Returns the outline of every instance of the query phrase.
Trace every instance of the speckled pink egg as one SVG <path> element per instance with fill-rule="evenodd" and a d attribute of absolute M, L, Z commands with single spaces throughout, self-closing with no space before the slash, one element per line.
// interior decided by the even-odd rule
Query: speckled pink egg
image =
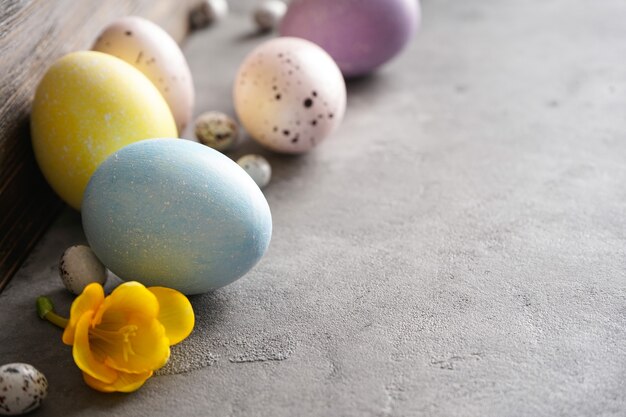
<path fill-rule="evenodd" d="M 306 40 L 287 37 L 281 37 L 265 42 L 250 53 L 239 68 L 234 87 L 234 101 L 237 114 L 242 124 L 252 138 L 271 150 L 284 153 L 302 153 L 308 151 L 329 136 L 339 125 L 344 115 L 346 103 L 346 89 L 344 80 L 340 71 L 333 59 L 320 47 Z"/>
<path fill-rule="evenodd" d="M 311 41 L 319 45 L 333 57 L 347 78 L 366 74 L 381 66 L 399 53 L 412 37 L 419 25 L 420 17 L 419 0 L 293 0 L 279 28 L 280 35 L 300 37 Z"/>
<path fill-rule="evenodd" d="M 174 118 L 180 135 L 191 120 L 194 102 L 194 89 L 192 77 L 187 61 L 175 40 L 159 26 L 146 19 L 136 16 L 127 16 L 118 19 L 105 28 L 94 43 L 92 49 L 117 57 L 132 65 L 143 73 L 157 88 L 166 101 Z"/>

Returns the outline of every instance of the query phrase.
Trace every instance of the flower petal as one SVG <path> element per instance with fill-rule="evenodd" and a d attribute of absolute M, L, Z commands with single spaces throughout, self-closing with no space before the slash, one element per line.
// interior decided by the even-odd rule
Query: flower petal
<path fill-rule="evenodd" d="M 75 338 L 73 348 L 73 354 L 74 360 L 77 365 L 83 372 L 88 374 L 94 378 L 106 383 L 111 383 L 118 378 L 118 374 L 115 370 L 110 368 L 103 363 L 98 361 L 94 356 L 91 350 L 89 336 L 89 331 L 94 311 L 88 311 L 80 317 L 76 327 Z"/>
<path fill-rule="evenodd" d="M 93 343 L 98 350 L 106 355 L 105 364 L 118 371 L 134 373 L 141 373 L 157 369 L 166 364 L 170 354 L 169 341 L 165 334 L 165 329 L 157 319 L 147 321 L 133 320 L 118 332 L 118 339 L 94 338 Z M 94 335 L 98 333 L 98 327 L 93 330 Z"/>
<path fill-rule="evenodd" d="M 157 298 L 159 303 L 159 312 L 157 318 L 165 328 L 166 335 L 169 339 L 170 345 L 173 345 L 185 339 L 190 334 L 194 327 L 195 322 L 195 318 L 192 306 L 188 299 L 181 293 L 173 289 L 162 287 L 149 287 L 148 290 L 152 292 Z"/>
<path fill-rule="evenodd" d="M 90 310 L 95 312 L 102 303 L 104 299 L 104 292 L 102 286 L 98 283 L 93 283 L 88 285 L 78 297 L 74 301 L 71 305 L 69 322 L 64 331 L 62 339 L 65 344 L 72 345 L 74 342 L 76 327 L 78 322 L 85 313 Z"/>
<path fill-rule="evenodd" d="M 152 371 L 148 371 L 148 372 L 136 374 L 121 372 L 118 373 L 118 378 L 112 383 L 108 384 L 92 377 L 88 373 L 83 373 L 84 381 L 92 388 L 102 392 L 133 392 L 142 386 L 147 379 L 151 377 L 153 373 Z"/>
<path fill-rule="evenodd" d="M 141 284 L 137 282 L 131 281 L 119 285 L 104 301 L 101 308 L 95 316 L 94 321 L 96 324 L 100 324 L 108 329 L 113 330 L 124 324 L 134 316 L 145 319 L 153 319 L 157 317 L 159 307 L 156 297 Z"/>

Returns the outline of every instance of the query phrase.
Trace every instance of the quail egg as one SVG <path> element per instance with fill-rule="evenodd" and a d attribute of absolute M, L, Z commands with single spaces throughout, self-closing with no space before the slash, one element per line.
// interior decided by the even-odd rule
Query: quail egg
<path fill-rule="evenodd" d="M 47 394 L 48 383 L 46 377 L 39 371 L 31 365 L 23 363 L 11 363 L 0 366 L 0 415 L 20 415 L 31 411 L 39 407 Z"/>
<path fill-rule="evenodd" d="M 228 13 L 228 3 L 224 0 L 204 0 L 190 11 L 190 24 L 193 29 L 199 29 L 204 28 L 224 18 Z"/>
<path fill-rule="evenodd" d="M 262 31 L 269 31 L 276 28 L 287 11 L 287 7 L 285 3 L 279 0 L 266 0 L 258 5 L 254 12 L 253 17 L 258 28 Z"/>
<path fill-rule="evenodd" d="M 268 161 L 263 157 L 259 155 L 249 154 L 250 155 L 245 155 L 238 159 L 237 162 L 250 176 L 260 188 L 263 188 L 269 184 L 271 177 L 271 167 Z"/>
<path fill-rule="evenodd" d="M 67 290 L 76 295 L 81 294 L 84 289 L 88 284 L 96 282 L 102 285 L 106 282 L 107 276 L 107 271 L 105 267 L 96 256 L 89 246 L 77 245 L 69 248 L 62 254 L 59 264 L 59 273 L 62 281 Z"/>
<path fill-rule="evenodd" d="M 239 129 L 237 124 L 232 118 L 225 114 L 220 112 L 211 111 L 202 114 L 195 120 L 195 134 L 200 143 L 222 152 L 230 149 L 237 141 L 239 133 Z"/>

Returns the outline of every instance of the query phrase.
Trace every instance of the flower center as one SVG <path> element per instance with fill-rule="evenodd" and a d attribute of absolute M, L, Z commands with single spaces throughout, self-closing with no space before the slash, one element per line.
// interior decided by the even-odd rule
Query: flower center
<path fill-rule="evenodd" d="M 99 328 L 97 326 L 89 329 L 89 336 L 97 339 L 118 350 L 121 345 L 123 358 L 127 363 L 129 354 L 136 355 L 132 348 L 131 339 L 136 336 L 138 326 L 129 324 L 122 327 L 117 330 L 112 331 Z"/>

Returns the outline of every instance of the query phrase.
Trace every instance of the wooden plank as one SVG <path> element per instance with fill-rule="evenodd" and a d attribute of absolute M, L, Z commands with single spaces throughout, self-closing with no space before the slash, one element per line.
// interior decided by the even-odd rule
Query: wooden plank
<path fill-rule="evenodd" d="M 4 287 L 64 205 L 45 182 L 35 163 L 30 140 L 28 122 L 29 111 L 36 86 L 49 65 L 62 55 L 75 50 L 88 49 L 102 28 L 118 17 L 131 14 L 145 17 L 159 24 L 178 41 L 183 40 L 188 31 L 188 11 L 197 0 L 80 0 L 0 0 L 0 292 Z"/>

